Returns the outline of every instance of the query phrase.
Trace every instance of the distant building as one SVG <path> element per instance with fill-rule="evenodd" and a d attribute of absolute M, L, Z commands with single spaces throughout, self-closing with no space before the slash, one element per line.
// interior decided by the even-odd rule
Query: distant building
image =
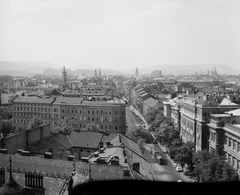
<path fill-rule="evenodd" d="M 137 67 L 136 66 L 135 74 L 135 78 L 138 79 L 139 77 L 139 71 Z"/>
<path fill-rule="evenodd" d="M 153 70 L 151 74 L 151 77 L 156 78 L 162 78 L 162 71 L 160 70 Z"/>

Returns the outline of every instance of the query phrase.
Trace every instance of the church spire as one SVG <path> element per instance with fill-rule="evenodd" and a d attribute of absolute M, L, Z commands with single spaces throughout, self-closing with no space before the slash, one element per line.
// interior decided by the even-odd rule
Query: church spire
<path fill-rule="evenodd" d="M 64 84 L 67 84 L 67 73 L 65 69 L 65 66 L 63 66 L 63 76 Z"/>
<path fill-rule="evenodd" d="M 99 67 L 99 71 L 98 76 L 101 77 L 102 77 L 101 71 Z"/>
<path fill-rule="evenodd" d="M 97 75 L 97 70 L 95 69 L 94 76 L 96 79 Z"/>

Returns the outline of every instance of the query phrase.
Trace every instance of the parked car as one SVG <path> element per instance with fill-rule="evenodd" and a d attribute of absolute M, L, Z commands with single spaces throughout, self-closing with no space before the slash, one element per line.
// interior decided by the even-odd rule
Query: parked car
<path fill-rule="evenodd" d="M 181 183 L 183 181 L 181 180 L 177 180 L 178 183 Z"/>
<path fill-rule="evenodd" d="M 178 164 L 177 163 L 173 163 L 173 166 L 176 167 L 177 167 Z"/>
<path fill-rule="evenodd" d="M 179 166 L 177 166 L 176 169 L 176 171 L 181 172 L 182 170 L 183 169 Z"/>

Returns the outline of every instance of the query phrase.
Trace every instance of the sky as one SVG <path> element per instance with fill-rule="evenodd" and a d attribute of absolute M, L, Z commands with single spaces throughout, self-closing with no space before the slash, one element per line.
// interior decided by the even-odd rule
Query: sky
<path fill-rule="evenodd" d="M 240 0 L 234 0 L 0 0 L 0 61 L 48 61 L 55 64 L 65 65 L 70 68 L 78 64 L 89 64 L 95 67 L 120 70 L 121 69 L 140 68 L 152 66 L 169 64 L 178 65 L 212 63 L 219 63 L 228 65 L 234 68 L 240 67 Z"/>

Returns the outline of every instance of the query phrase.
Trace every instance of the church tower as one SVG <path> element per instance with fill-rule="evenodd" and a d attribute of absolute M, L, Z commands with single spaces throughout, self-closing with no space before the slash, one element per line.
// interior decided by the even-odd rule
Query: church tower
<path fill-rule="evenodd" d="M 98 75 L 101 79 L 102 76 L 100 68 L 99 67 L 99 71 Z"/>
<path fill-rule="evenodd" d="M 139 76 L 139 71 L 137 67 L 136 66 L 135 74 L 135 78 L 138 78 Z"/>
<path fill-rule="evenodd" d="M 65 65 L 63 68 L 63 76 L 64 84 L 67 84 L 67 73 L 65 69 Z"/>
<path fill-rule="evenodd" d="M 95 68 L 94 77 L 95 78 L 97 78 L 97 70 Z"/>

